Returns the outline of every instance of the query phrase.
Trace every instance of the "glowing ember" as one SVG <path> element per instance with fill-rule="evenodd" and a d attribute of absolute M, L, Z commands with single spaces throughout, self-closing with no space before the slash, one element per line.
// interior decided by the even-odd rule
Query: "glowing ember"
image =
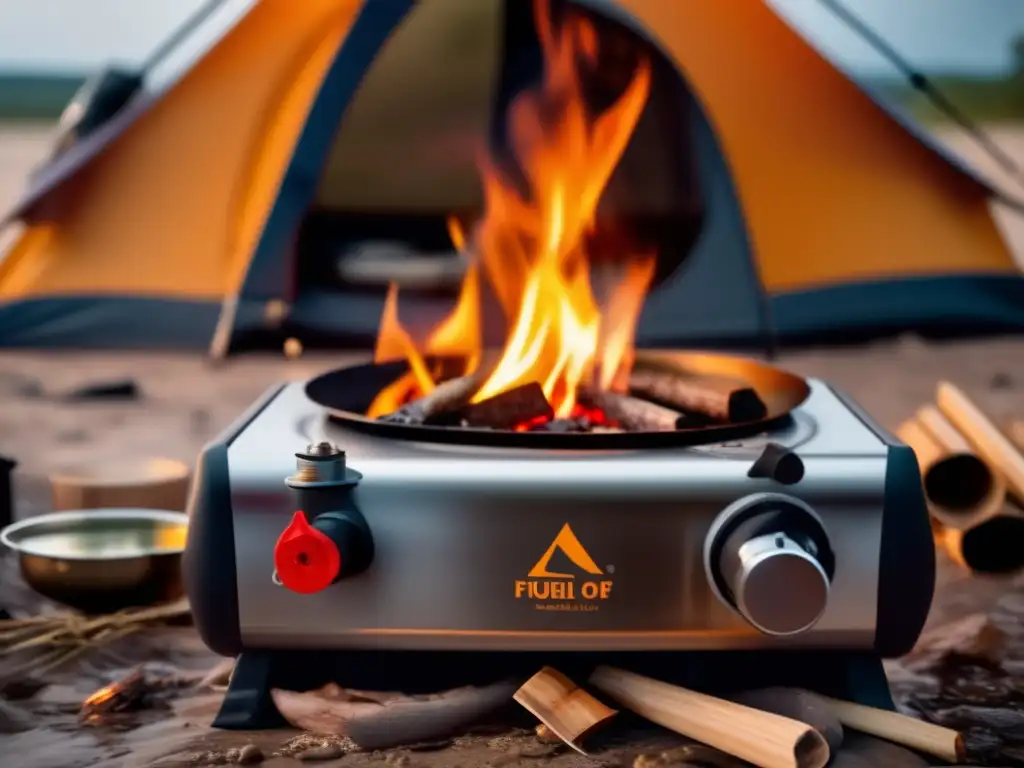
<path fill-rule="evenodd" d="M 472 259 L 455 310 L 418 346 L 398 319 L 396 287 L 389 288 L 375 355 L 376 362 L 403 359 L 410 363 L 410 373 L 380 393 L 367 412 L 372 419 L 392 412 L 410 399 L 432 393 L 438 376 L 424 361 L 425 355 L 464 358 L 468 374 L 481 363 L 480 277 L 481 267 L 509 322 L 510 332 L 501 353 L 471 400 L 476 403 L 532 382 L 540 384 L 558 419 L 585 416 L 601 424 L 600 413 L 585 413 L 576 400 L 579 385 L 594 385 L 603 389 L 620 387 L 632 364 L 634 328 L 654 270 L 654 254 L 633 254 L 604 305 L 599 305 L 592 291 L 587 237 L 592 230 L 600 198 L 638 122 L 650 91 L 651 63 L 642 59 L 620 97 L 600 114 L 592 114 L 583 93 L 580 70 L 596 61 L 599 38 L 589 19 L 571 12 L 556 27 L 545 0 L 536 0 L 536 19 L 545 65 L 542 84 L 517 96 L 509 111 L 509 145 L 530 191 L 524 195 L 489 156 L 480 160 L 486 207 L 467 244 L 460 228 L 450 227 L 454 245 Z"/>
<path fill-rule="evenodd" d="M 118 683 L 112 683 L 96 691 L 84 700 L 82 707 L 85 709 L 91 709 L 99 707 L 114 699 L 122 690 L 122 686 Z"/>

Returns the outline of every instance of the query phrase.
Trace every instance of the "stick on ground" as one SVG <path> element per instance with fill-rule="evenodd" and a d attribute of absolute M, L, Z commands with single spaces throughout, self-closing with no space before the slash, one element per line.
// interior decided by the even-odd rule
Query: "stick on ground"
<path fill-rule="evenodd" d="M 820 734 L 808 725 L 788 718 L 689 690 L 619 669 L 602 666 L 597 668 L 589 680 L 591 684 L 637 714 L 659 725 L 764 768 L 821 768 L 827 764 L 830 754 L 828 744 Z"/>
<path fill-rule="evenodd" d="M 965 757 L 965 750 L 962 736 L 956 731 L 895 712 L 878 709 L 836 699 L 823 697 L 836 716 L 844 726 L 939 758 L 953 764 L 962 763 Z"/>

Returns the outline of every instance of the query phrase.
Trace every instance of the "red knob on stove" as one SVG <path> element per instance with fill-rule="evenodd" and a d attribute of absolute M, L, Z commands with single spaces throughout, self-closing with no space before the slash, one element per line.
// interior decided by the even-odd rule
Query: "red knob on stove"
<path fill-rule="evenodd" d="M 297 511 L 288 526 L 277 541 L 274 552 L 274 563 L 278 578 L 285 587 L 301 594 L 312 594 L 326 589 L 338 578 L 342 567 L 341 553 L 332 538 L 309 523 L 303 511 Z"/>

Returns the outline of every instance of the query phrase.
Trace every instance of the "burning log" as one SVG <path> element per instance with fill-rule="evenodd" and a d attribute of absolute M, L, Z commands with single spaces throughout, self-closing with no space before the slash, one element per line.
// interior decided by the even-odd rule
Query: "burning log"
<path fill-rule="evenodd" d="M 497 429 L 511 429 L 521 424 L 537 419 L 551 419 L 554 415 L 553 408 L 548 401 L 540 384 L 532 382 L 502 392 L 479 402 L 463 406 L 458 412 L 458 419 L 467 426 Z"/>
<path fill-rule="evenodd" d="M 686 417 L 680 413 L 652 402 L 610 391 L 588 391 L 581 394 L 590 404 L 600 409 L 609 419 L 620 424 L 626 432 L 642 432 L 673 431 L 682 427 L 686 421 Z"/>
<path fill-rule="evenodd" d="M 467 403 L 482 381 L 482 377 L 475 373 L 442 382 L 430 393 L 404 405 L 397 410 L 378 419 L 385 422 L 410 426 L 420 426 L 448 412 L 456 411 Z"/>
<path fill-rule="evenodd" d="M 758 421 L 766 416 L 767 408 L 755 390 L 743 382 L 725 377 L 696 375 L 654 366 L 642 366 L 634 369 L 630 375 L 629 386 L 630 392 L 641 397 L 659 402 L 683 412 L 704 416 L 717 421 L 732 422 Z"/>
<path fill-rule="evenodd" d="M 141 706 L 151 690 L 143 670 L 138 669 L 123 679 L 110 684 L 98 690 L 85 699 L 80 710 L 80 718 L 90 720 L 105 715 L 130 711 Z"/>
<path fill-rule="evenodd" d="M 1006 484 L 977 453 L 953 425 L 935 407 L 927 406 L 920 409 L 914 418 L 903 423 L 897 430 L 897 436 L 913 449 L 919 464 L 925 491 L 933 516 L 943 524 L 961 527 L 998 513 L 1005 501 Z"/>
<path fill-rule="evenodd" d="M 581 754 L 586 754 L 579 744 L 618 713 L 607 707 L 555 669 L 545 667 L 524 684 L 514 695 L 515 700 L 532 714 L 556 736 Z"/>
<path fill-rule="evenodd" d="M 826 740 L 810 726 L 788 718 L 696 692 L 622 670 L 601 666 L 590 677 L 591 684 L 637 714 L 659 725 L 765 768 L 822 768 L 829 760 L 830 752 Z"/>

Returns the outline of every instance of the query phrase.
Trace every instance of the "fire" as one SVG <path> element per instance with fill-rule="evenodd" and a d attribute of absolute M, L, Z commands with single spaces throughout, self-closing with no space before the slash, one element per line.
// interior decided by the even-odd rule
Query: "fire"
<path fill-rule="evenodd" d="M 571 12 L 556 25 L 545 0 L 535 0 L 537 28 L 545 63 L 542 84 L 519 95 L 509 109 L 509 146 L 525 181 L 525 192 L 502 172 L 491 156 L 480 159 L 486 209 L 467 240 L 459 227 L 450 227 L 453 243 L 470 261 L 456 307 L 419 347 L 398 319 L 396 287 L 389 288 L 374 360 L 407 359 L 411 372 L 380 393 L 368 411 L 370 418 L 394 411 L 412 397 L 431 393 L 437 380 L 424 359 L 427 355 L 464 357 L 468 373 L 481 363 L 480 277 L 484 274 L 509 322 L 510 331 L 501 353 L 472 399 L 475 403 L 524 384 L 539 382 L 559 419 L 571 416 L 577 408 L 576 393 L 582 383 L 614 388 L 631 366 L 635 325 L 654 270 L 653 254 L 633 254 L 603 306 L 594 297 L 588 244 L 601 196 L 632 135 L 648 97 L 651 77 L 650 61 L 642 60 L 619 98 L 600 114 L 592 114 L 584 94 L 580 71 L 597 60 L 598 36 L 589 19 Z"/>

